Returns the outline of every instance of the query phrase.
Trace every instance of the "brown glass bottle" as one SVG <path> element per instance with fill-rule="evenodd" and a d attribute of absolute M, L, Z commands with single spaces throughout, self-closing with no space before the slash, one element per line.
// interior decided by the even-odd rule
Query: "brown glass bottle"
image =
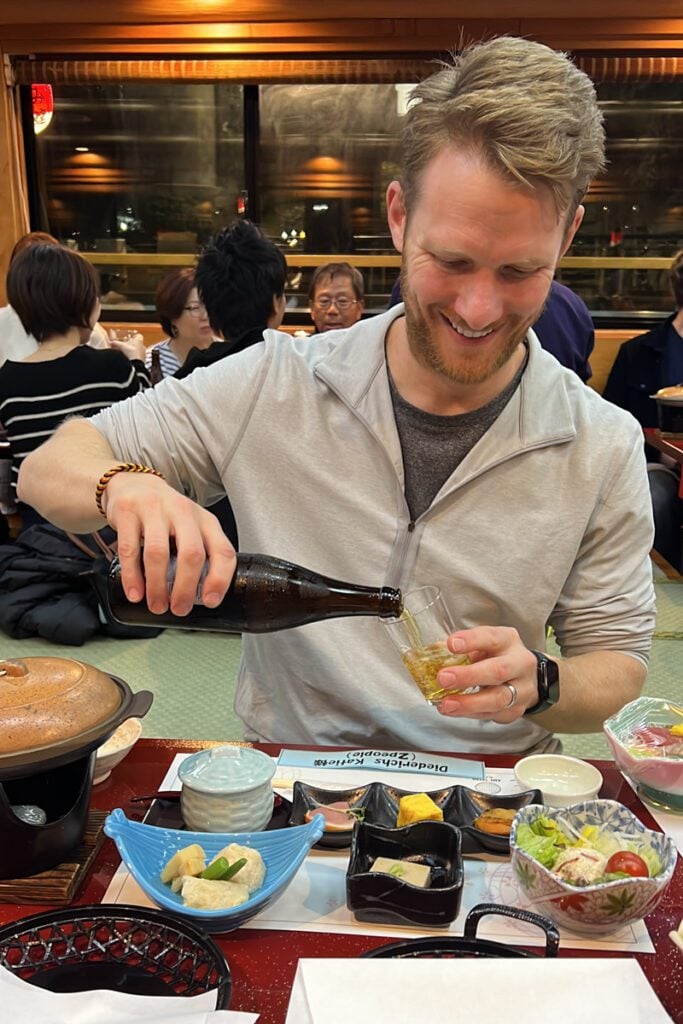
<path fill-rule="evenodd" d="M 272 632 L 330 618 L 353 616 L 397 617 L 402 611 L 401 591 L 391 588 L 372 588 L 335 580 L 308 569 L 278 558 L 262 554 L 238 553 L 236 571 L 228 592 L 219 606 L 212 609 L 200 604 L 200 597 L 188 616 L 176 616 L 170 610 L 161 614 L 150 613 L 145 602 L 133 603 L 128 600 L 123 589 L 118 558 L 111 563 L 105 598 L 111 615 L 118 622 L 129 625 L 173 627 L 229 632 Z M 169 566 L 169 594 L 174 579 L 175 563 L 173 559 Z"/>
<path fill-rule="evenodd" d="M 156 346 L 151 349 L 151 356 L 150 379 L 152 386 L 156 386 L 163 378 L 163 373 L 161 368 L 160 353 Z"/>

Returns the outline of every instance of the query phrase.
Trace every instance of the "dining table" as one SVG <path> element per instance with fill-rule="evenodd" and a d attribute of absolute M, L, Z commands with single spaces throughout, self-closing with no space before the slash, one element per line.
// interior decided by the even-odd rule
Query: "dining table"
<path fill-rule="evenodd" d="M 683 437 L 673 437 L 663 436 L 659 429 L 647 428 L 644 432 L 647 443 L 671 459 L 683 468 Z M 679 487 L 679 497 L 683 499 L 683 473 L 682 471 Z"/>
<path fill-rule="evenodd" d="M 231 1009 L 258 1013 L 260 1024 L 284 1024 L 299 958 L 354 958 L 388 941 L 377 935 L 261 929 L 255 926 L 213 936 L 227 960 L 233 978 Z M 626 953 L 615 950 L 584 950 L 560 946 L 559 957 L 603 956 L 607 970 L 610 957 L 635 956 L 658 998 L 675 1024 L 683 1024 L 683 951 L 669 938 L 683 920 L 683 863 L 679 855 L 674 876 L 660 904 L 647 916 L 646 923 L 655 953 Z M 147 806 L 131 800 L 159 789 L 175 756 L 214 745 L 208 742 L 177 739 L 142 738 L 106 780 L 92 788 L 91 807 L 102 811 L 121 807 L 129 818 L 142 820 Z M 77 904 L 100 903 L 121 860 L 114 842 L 106 838 L 73 902 Z M 598 796 L 618 800 L 634 812 L 648 828 L 658 829 L 657 822 L 612 761 L 593 760 L 605 779 Z M 53 908 L 48 905 L 32 903 L 0 903 L 0 925 Z M 480 755 L 480 759 L 490 768 L 512 768 L 516 760 L 514 755 Z M 336 747 L 298 747 L 287 743 L 287 749 L 331 751 L 345 749 Z M 278 745 L 256 744 L 263 751 L 275 757 L 281 749 Z"/>

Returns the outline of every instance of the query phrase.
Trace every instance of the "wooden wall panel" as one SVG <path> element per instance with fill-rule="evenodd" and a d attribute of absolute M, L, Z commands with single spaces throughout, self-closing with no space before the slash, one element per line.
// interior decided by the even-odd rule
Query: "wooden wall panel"
<path fill-rule="evenodd" d="M 23 148 L 19 123 L 13 108 L 13 91 L 3 87 L 0 93 L 0 305 L 6 304 L 5 276 L 11 252 L 16 240 L 29 230 L 28 213 L 24 191 L 25 176 L 23 162 Z M 3 56 L 0 51 L 0 63 Z"/>

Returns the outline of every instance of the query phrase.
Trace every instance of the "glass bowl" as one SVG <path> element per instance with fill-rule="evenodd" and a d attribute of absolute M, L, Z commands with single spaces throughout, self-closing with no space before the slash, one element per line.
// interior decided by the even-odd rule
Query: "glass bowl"
<path fill-rule="evenodd" d="M 243 833 L 195 833 L 147 825 L 128 820 L 121 809 L 116 809 L 106 818 L 104 830 L 116 843 L 123 862 L 149 899 L 161 909 L 169 910 L 209 933 L 222 933 L 237 929 L 275 900 L 290 884 L 312 845 L 319 840 L 323 832 L 323 816 L 315 816 L 311 822 L 299 827 L 267 832 Z M 231 842 L 258 850 L 265 862 L 266 872 L 264 884 L 251 895 L 247 902 L 229 909 L 207 910 L 186 907 L 181 896 L 160 880 L 161 870 L 178 850 L 196 843 L 203 848 L 209 860 Z"/>
<path fill-rule="evenodd" d="M 534 910 L 548 916 L 559 925 L 582 934 L 607 934 L 646 917 L 660 902 L 675 870 L 677 851 L 673 840 L 665 834 L 647 829 L 629 809 L 614 800 L 592 800 L 567 808 L 536 807 L 530 806 L 521 810 L 515 818 L 510 841 L 512 867 L 519 884 Z M 540 815 L 554 820 L 570 833 L 578 834 L 586 827 L 597 826 L 602 832 L 613 833 L 620 843 L 634 843 L 639 849 L 648 848 L 657 858 L 662 868 L 655 877 L 627 877 L 585 886 L 572 885 L 554 874 L 517 844 L 520 825 L 532 823 Z"/>
<path fill-rule="evenodd" d="M 664 732 L 671 726 L 683 725 L 683 709 L 665 699 L 650 697 L 641 697 L 624 706 L 621 710 L 605 721 L 603 728 L 617 765 L 635 785 L 640 796 L 647 801 L 668 810 L 683 812 L 683 734 L 680 738 L 680 755 L 667 757 L 673 746 L 665 740 Z"/>

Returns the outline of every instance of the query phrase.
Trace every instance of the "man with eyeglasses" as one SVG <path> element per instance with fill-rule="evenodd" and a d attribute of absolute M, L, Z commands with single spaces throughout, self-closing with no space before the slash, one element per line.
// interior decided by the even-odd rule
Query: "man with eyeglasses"
<path fill-rule="evenodd" d="M 532 329 L 543 307 L 557 266 L 585 215 L 582 198 L 604 165 L 604 126 L 592 81 L 564 55 L 527 39 L 500 37 L 470 47 L 417 86 L 404 121 L 402 175 L 387 188 L 388 225 L 402 261 L 403 304 L 361 322 L 305 340 L 266 330 L 264 340 L 213 368 L 114 406 L 87 422 L 73 420 L 23 462 L 19 496 L 64 528 L 85 532 L 98 524 L 97 501 L 119 535 L 123 582 L 129 600 L 146 600 L 151 611 L 189 613 L 206 556 L 209 564 L 200 596 L 209 608 L 222 601 L 235 570 L 235 553 L 204 506 L 229 491 L 244 550 L 274 553 L 338 579 L 410 589 L 439 584 L 457 625 L 446 646 L 469 660 L 441 669 L 437 681 L 448 692 L 435 708 L 420 699 L 387 632 L 372 618 L 341 618 L 271 634 L 244 634 L 235 705 L 249 740 L 413 750 L 518 752 L 556 747 L 556 733 L 600 731 L 604 719 L 640 694 L 654 627 L 654 594 L 649 553 L 654 532 L 639 424 L 585 385 L 541 347 Z M 178 551 L 176 580 L 169 600 L 167 570 L 171 535 Z M 552 627 L 562 656 L 545 653 L 547 625 Z"/>
<path fill-rule="evenodd" d="M 361 319 L 365 307 L 364 298 L 364 279 L 360 271 L 346 262 L 331 262 L 317 267 L 312 277 L 309 290 L 309 304 L 311 317 L 319 334 L 337 329 L 350 327 Z"/>

